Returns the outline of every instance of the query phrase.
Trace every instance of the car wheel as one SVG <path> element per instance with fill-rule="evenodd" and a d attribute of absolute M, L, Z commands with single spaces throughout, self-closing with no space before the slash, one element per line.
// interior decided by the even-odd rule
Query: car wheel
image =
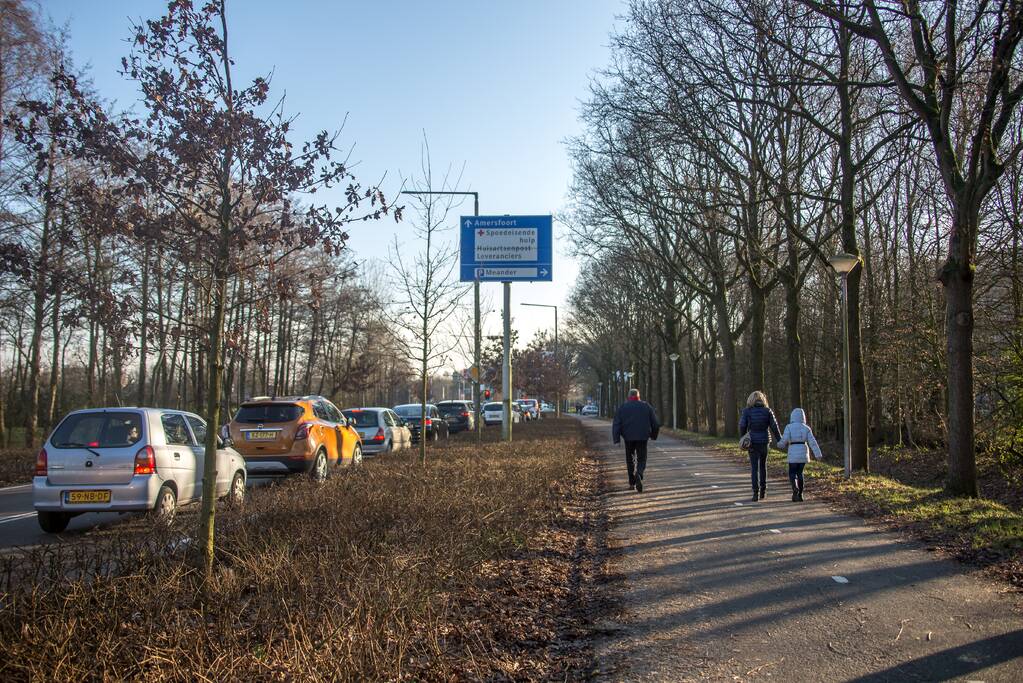
<path fill-rule="evenodd" d="M 68 513 L 49 511 L 37 511 L 38 522 L 42 530 L 47 533 L 59 533 L 64 531 L 67 527 L 71 517 Z"/>
<path fill-rule="evenodd" d="M 439 433 L 435 430 L 434 430 L 431 435 L 430 440 L 433 442 L 437 442 L 439 438 Z"/>
<path fill-rule="evenodd" d="M 353 450 L 353 464 L 357 465 L 363 463 L 363 454 L 361 446 L 358 444 L 356 444 Z"/>
<path fill-rule="evenodd" d="M 173 521 L 176 511 L 177 504 L 176 495 L 172 487 L 166 484 L 159 489 L 152 512 L 153 516 L 157 522 L 164 524 L 168 524 Z"/>
<path fill-rule="evenodd" d="M 310 477 L 315 481 L 321 482 L 326 480 L 328 475 L 328 467 L 327 454 L 322 448 L 317 453 L 310 470 Z"/>
<path fill-rule="evenodd" d="M 243 504 L 245 499 L 246 491 L 244 476 L 240 471 L 235 473 L 230 486 L 227 496 L 228 504 L 234 506 L 239 506 Z"/>

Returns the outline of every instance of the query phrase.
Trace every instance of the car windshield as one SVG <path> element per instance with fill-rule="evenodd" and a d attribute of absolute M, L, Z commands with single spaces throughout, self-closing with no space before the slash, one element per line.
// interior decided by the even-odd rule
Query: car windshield
<path fill-rule="evenodd" d="M 419 404 L 411 404 L 398 406 L 394 410 L 399 416 L 406 417 L 415 417 L 417 418 L 422 416 L 422 406 Z M 431 407 L 428 403 L 427 408 L 427 412 L 428 414 Z"/>
<path fill-rule="evenodd" d="M 69 415 L 60 425 L 51 438 L 51 444 L 58 448 L 112 448 L 129 447 L 139 442 L 141 438 L 141 416 L 137 413 L 115 412 L 92 412 Z"/>
<path fill-rule="evenodd" d="M 487 411 L 499 411 L 503 410 L 503 404 L 499 402 L 492 402 L 494 403 L 489 403 L 485 405 L 484 410 Z"/>
<path fill-rule="evenodd" d="M 376 411 L 354 410 L 346 410 L 341 412 L 354 426 L 361 427 L 374 427 L 378 426 L 378 415 Z"/>
<path fill-rule="evenodd" d="M 255 404 L 253 405 L 243 405 L 235 416 L 234 421 L 238 423 L 252 424 L 257 423 L 281 423 L 294 421 L 303 414 L 303 410 L 300 406 L 293 404 Z"/>

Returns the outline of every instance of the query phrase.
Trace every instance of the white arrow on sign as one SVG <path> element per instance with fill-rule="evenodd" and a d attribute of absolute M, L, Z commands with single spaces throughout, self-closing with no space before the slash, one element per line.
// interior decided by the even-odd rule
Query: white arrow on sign
<path fill-rule="evenodd" d="M 466 219 L 464 226 L 467 228 L 468 228 L 472 227 L 472 223 L 471 219 Z"/>
<path fill-rule="evenodd" d="M 539 272 L 540 272 L 540 275 L 545 277 L 548 273 L 548 271 L 546 268 L 542 268 Z"/>

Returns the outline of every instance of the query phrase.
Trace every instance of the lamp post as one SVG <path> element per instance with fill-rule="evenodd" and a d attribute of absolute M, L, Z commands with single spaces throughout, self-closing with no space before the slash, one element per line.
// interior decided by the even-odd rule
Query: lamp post
<path fill-rule="evenodd" d="M 478 447 L 482 443 L 483 424 L 479 417 L 481 408 L 480 375 L 481 353 L 481 323 L 480 300 L 480 282 L 477 276 L 474 281 L 474 340 L 473 367 L 475 371 L 473 378 L 474 400 L 474 407 L 477 418 L 476 431 L 477 443 Z M 478 192 L 470 191 L 402 191 L 401 194 L 417 196 L 422 195 L 443 195 L 472 196 L 474 201 L 474 216 L 479 216 L 479 203 Z"/>
<path fill-rule="evenodd" d="M 841 277 L 842 331 L 843 363 L 843 444 L 844 473 L 846 478 L 851 477 L 851 399 L 848 312 L 848 275 L 855 267 L 861 263 L 859 256 L 847 253 L 840 253 L 830 258 L 829 263 L 837 275 Z"/>
<path fill-rule="evenodd" d="M 672 413 L 673 411 L 672 421 L 673 429 L 677 431 L 677 402 L 676 379 L 676 374 L 677 362 L 680 357 L 678 353 L 670 353 L 669 358 L 672 362 Z"/>
<path fill-rule="evenodd" d="M 521 305 L 526 306 L 550 308 L 554 309 L 554 351 L 555 361 L 559 371 L 559 375 L 561 367 L 560 362 L 558 338 L 558 307 L 554 305 L 527 303 L 521 303 Z M 557 388 L 555 393 L 556 397 L 556 417 L 561 417 L 561 411 L 560 377 L 559 376 Z"/>
<path fill-rule="evenodd" d="M 598 390 L 598 403 L 597 401 L 598 409 L 598 415 L 602 417 L 603 416 L 602 391 L 603 382 L 597 382 Z"/>

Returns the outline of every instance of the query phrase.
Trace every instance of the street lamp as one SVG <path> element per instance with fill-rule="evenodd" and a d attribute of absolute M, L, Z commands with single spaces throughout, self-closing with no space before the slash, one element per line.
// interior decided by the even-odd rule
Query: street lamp
<path fill-rule="evenodd" d="M 673 429 L 677 431 L 677 403 L 676 380 L 676 363 L 680 357 L 678 353 L 672 353 L 668 356 L 672 362 L 672 406 L 673 416 L 672 421 Z"/>
<path fill-rule="evenodd" d="M 859 256 L 847 253 L 840 253 L 830 258 L 829 263 L 837 275 L 841 277 L 842 329 L 843 355 L 843 446 L 844 470 L 846 478 L 851 477 L 851 396 L 850 373 L 848 303 L 848 275 L 861 261 Z"/>
<path fill-rule="evenodd" d="M 474 343 L 473 366 L 475 374 L 473 379 L 474 397 L 474 407 L 477 420 L 476 438 L 478 448 L 482 442 L 483 424 L 478 418 L 481 411 L 480 371 L 481 359 L 481 324 L 480 301 L 480 282 L 477 276 L 474 281 Z M 474 215 L 479 216 L 479 193 L 472 191 L 411 191 L 405 190 L 401 194 L 416 196 L 425 195 L 443 195 L 472 196 L 474 201 Z"/>
<path fill-rule="evenodd" d="M 602 395 L 602 389 L 603 383 L 601 382 L 597 382 L 598 390 L 598 400 L 597 404 L 598 410 L 598 415 L 602 417 L 604 412 L 603 410 Z"/>
<path fill-rule="evenodd" d="M 560 373 L 560 361 L 558 341 L 558 307 L 554 305 L 527 303 L 521 303 L 521 305 L 526 306 L 550 308 L 554 309 L 554 349 L 555 361 Z M 556 417 L 561 417 L 560 375 L 557 379 L 556 400 Z"/>

